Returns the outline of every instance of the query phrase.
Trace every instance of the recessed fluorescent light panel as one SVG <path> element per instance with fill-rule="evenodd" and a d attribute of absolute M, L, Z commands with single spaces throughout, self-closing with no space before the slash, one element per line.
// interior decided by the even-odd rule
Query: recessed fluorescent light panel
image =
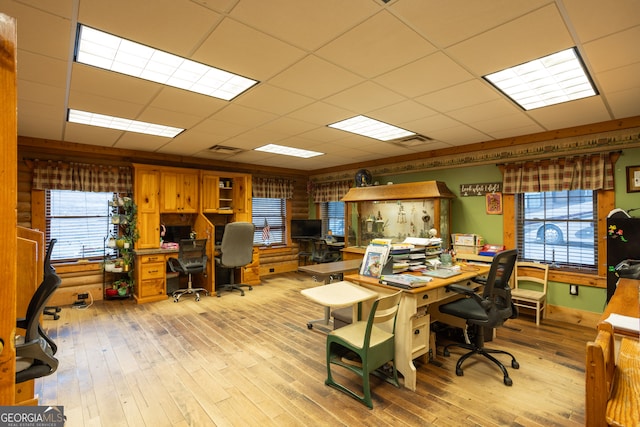
<path fill-rule="evenodd" d="M 254 85 L 257 81 L 237 75 L 165 52 L 128 40 L 85 26 L 80 24 L 76 52 L 76 62 L 85 64 L 135 77 L 229 101 Z"/>
<path fill-rule="evenodd" d="M 328 125 L 330 127 L 383 141 L 387 141 L 408 136 L 415 135 L 415 133 L 374 119 L 369 118 L 365 116 L 360 115 L 345 120 Z"/>
<path fill-rule="evenodd" d="M 485 76 L 484 78 L 526 110 L 530 110 L 565 102 L 597 95 L 597 92 L 575 48 L 572 48 L 532 61 Z"/>
<path fill-rule="evenodd" d="M 93 113 L 71 109 L 69 109 L 68 118 L 69 122 L 95 126 L 125 131 L 134 132 L 158 136 L 172 138 L 181 133 L 184 129 L 144 122 Z"/>
<path fill-rule="evenodd" d="M 309 158 L 321 155 L 325 154 L 324 153 L 284 146 L 273 144 L 268 144 L 261 147 L 255 148 L 256 151 L 260 151 L 265 152 L 276 154 L 285 155 L 303 158 Z"/>

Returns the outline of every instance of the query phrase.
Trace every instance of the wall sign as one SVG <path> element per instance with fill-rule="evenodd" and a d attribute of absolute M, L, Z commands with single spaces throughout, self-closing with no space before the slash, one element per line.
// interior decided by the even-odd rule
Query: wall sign
<path fill-rule="evenodd" d="M 460 194 L 462 197 L 473 196 L 480 196 L 484 195 L 488 193 L 502 193 L 502 185 L 501 181 L 496 183 L 488 183 L 466 184 L 460 184 Z"/>

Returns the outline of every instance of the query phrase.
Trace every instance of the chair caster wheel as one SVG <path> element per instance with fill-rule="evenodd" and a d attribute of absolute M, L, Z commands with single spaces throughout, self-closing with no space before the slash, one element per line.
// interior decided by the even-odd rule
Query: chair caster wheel
<path fill-rule="evenodd" d="M 196 302 L 199 302 L 200 300 L 199 296 L 198 298 L 197 296 L 195 299 Z"/>
<path fill-rule="evenodd" d="M 519 369 L 519 364 L 516 360 L 512 360 L 511 366 L 515 369 Z"/>
<path fill-rule="evenodd" d="M 504 377 L 504 384 L 507 386 L 512 386 L 513 382 L 512 382 L 511 378 L 507 377 Z"/>
<path fill-rule="evenodd" d="M 180 300 L 178 298 L 174 298 L 173 301 L 175 303 L 176 303 Z"/>
<path fill-rule="evenodd" d="M 443 356 L 448 357 L 450 357 L 450 352 L 449 350 L 445 348 L 443 351 Z"/>
<path fill-rule="evenodd" d="M 463 376 L 464 374 L 463 375 L 463 370 L 460 368 L 456 368 L 456 375 L 459 376 Z"/>
<path fill-rule="evenodd" d="M 308 329 L 311 330 L 313 329 L 313 325 L 312 323 L 308 323 L 307 326 Z"/>
<path fill-rule="evenodd" d="M 249 291 L 253 290 L 253 289 L 250 285 L 248 288 Z"/>

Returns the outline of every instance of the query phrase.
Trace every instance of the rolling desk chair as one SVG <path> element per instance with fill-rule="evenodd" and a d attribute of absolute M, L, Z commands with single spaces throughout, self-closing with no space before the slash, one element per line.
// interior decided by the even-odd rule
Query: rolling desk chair
<path fill-rule="evenodd" d="M 16 384 L 49 375 L 56 371 L 59 361 L 54 356 L 57 351 L 57 347 L 53 340 L 45 333 L 40 324 L 40 317 L 48 300 L 60 285 L 61 280 L 55 272 L 46 273 L 43 280 L 31 299 L 24 318 L 17 318 L 16 327 L 25 330 L 24 335 L 18 335 L 15 342 L 16 354 Z"/>
<path fill-rule="evenodd" d="M 312 242 L 312 250 L 311 261 L 317 263 L 325 263 L 339 261 L 341 257 L 341 253 L 337 251 L 331 251 L 328 245 L 324 239 L 314 239 Z"/>
<path fill-rule="evenodd" d="M 484 347 L 484 328 L 494 328 L 500 326 L 508 319 L 517 317 L 517 308 L 512 302 L 509 282 L 517 257 L 517 250 L 513 249 L 498 253 L 494 258 L 486 280 L 476 280 L 484 286 L 482 296 L 465 286 L 453 284 L 446 287 L 450 291 L 463 294 L 467 297 L 439 306 L 439 312 L 465 319 L 473 334 L 473 343 L 456 343 L 445 346 L 444 351 L 444 356 L 450 356 L 449 347 L 458 346 L 471 350 L 460 357 L 456 365 L 456 375 L 463 376 L 462 363 L 471 356 L 479 354 L 485 357 L 497 365 L 501 370 L 504 377 L 503 381 L 505 385 L 512 386 L 512 381 L 504 365 L 490 353 L 497 353 L 509 355 L 512 359 L 511 367 L 518 370 L 519 365 L 514 356 L 506 351 L 488 349 Z"/>
<path fill-rule="evenodd" d="M 200 301 L 200 291 L 206 295 L 209 293 L 205 288 L 193 288 L 192 281 L 192 274 L 204 273 L 206 277 L 206 266 L 208 258 L 206 254 L 206 245 L 207 239 L 181 239 L 179 245 L 179 251 L 178 258 L 169 258 L 167 261 L 171 271 L 188 275 L 188 287 L 174 291 L 172 295 L 174 299 L 174 302 L 178 302 L 181 296 L 185 294 L 195 294 L 195 300 Z"/>
<path fill-rule="evenodd" d="M 228 284 L 216 285 L 216 294 L 220 298 L 222 291 L 229 291 L 238 290 L 244 297 L 244 291 L 241 287 L 246 287 L 252 291 L 252 286 L 245 284 L 236 284 L 234 278 L 234 269 L 245 266 L 251 263 L 253 259 L 253 242 L 255 227 L 253 223 L 247 222 L 233 222 L 225 225 L 225 229 L 220 248 L 220 255 L 215 257 L 216 268 L 228 269 L 230 279 Z"/>
<path fill-rule="evenodd" d="M 55 274 L 55 268 L 51 264 L 51 259 L 52 251 L 57 239 L 51 239 L 48 245 L 44 261 L 44 274 L 45 278 L 48 274 Z M 61 307 L 57 306 L 45 306 L 42 314 L 53 316 L 53 320 L 58 320 L 60 316 L 57 313 L 61 312 Z"/>

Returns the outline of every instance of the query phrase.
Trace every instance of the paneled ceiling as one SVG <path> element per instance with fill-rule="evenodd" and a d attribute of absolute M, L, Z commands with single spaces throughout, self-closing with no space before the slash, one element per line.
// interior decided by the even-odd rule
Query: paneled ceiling
<path fill-rule="evenodd" d="M 198 0 L 0 0 L 0 11 L 18 19 L 18 134 L 23 136 L 308 171 L 541 132 L 640 115 L 640 0 L 390 0 Z M 229 102 L 73 63 L 74 47 L 79 23 L 260 81 L 253 88 Z M 598 96 L 525 112 L 484 81 L 481 76 L 571 47 L 576 45 L 599 92 Z M 65 120 L 69 108 L 185 128 L 185 132 L 172 139 L 69 123 Z M 326 127 L 330 123 L 361 114 L 408 129 L 430 139 L 410 142 L 407 146 L 361 137 Z M 304 159 L 253 151 L 253 148 L 272 143 L 323 152 L 322 156 Z M 208 149 L 217 145 L 241 150 L 235 154 L 219 154 Z"/>

